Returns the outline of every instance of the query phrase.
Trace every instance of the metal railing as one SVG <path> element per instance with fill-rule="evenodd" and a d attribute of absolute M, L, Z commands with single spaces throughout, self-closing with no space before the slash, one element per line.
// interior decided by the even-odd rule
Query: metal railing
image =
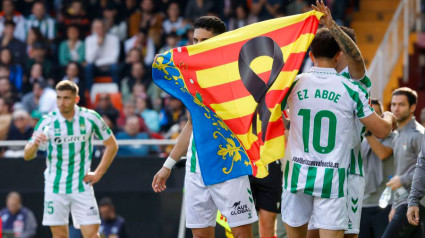
<path fill-rule="evenodd" d="M 373 82 L 373 86 L 371 90 L 371 95 L 376 98 L 382 100 L 384 90 L 390 78 L 392 72 L 401 56 L 403 56 L 403 82 L 408 82 L 409 72 L 409 59 L 408 55 L 409 43 L 409 35 L 416 23 L 416 29 L 419 33 L 421 29 L 420 12 L 420 0 L 402 0 L 396 10 L 388 28 L 380 45 L 377 50 L 376 54 L 371 63 L 368 70 L 368 73 Z"/>

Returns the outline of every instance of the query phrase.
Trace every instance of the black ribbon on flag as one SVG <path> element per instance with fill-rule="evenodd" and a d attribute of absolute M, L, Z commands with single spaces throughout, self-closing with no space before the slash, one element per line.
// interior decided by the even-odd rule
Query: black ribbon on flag
<path fill-rule="evenodd" d="M 267 106 L 265 99 L 268 91 L 275 81 L 284 66 L 283 54 L 280 48 L 274 40 L 269 37 L 259 36 L 247 41 L 242 47 L 239 53 L 238 64 L 240 76 L 246 89 L 250 92 L 258 104 L 254 113 L 252 121 L 252 130 L 253 134 L 257 135 L 257 114 L 259 114 L 259 118 L 262 123 L 261 129 L 262 133 L 262 140 L 265 141 L 266 133 L 271 114 L 271 113 Z M 270 76 L 267 85 L 250 67 L 251 62 L 256 58 L 262 56 L 270 56 L 273 60 Z"/>

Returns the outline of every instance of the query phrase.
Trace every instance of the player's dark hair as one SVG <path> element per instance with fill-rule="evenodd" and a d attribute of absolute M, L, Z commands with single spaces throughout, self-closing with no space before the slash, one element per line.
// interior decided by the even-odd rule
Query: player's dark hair
<path fill-rule="evenodd" d="M 214 36 L 215 36 L 223 33 L 227 31 L 225 23 L 219 18 L 214 16 L 203 16 L 196 19 L 195 18 L 194 25 L 194 29 L 196 29 L 201 28 L 212 32 Z"/>
<path fill-rule="evenodd" d="M 371 98 L 371 105 L 377 105 L 380 109 L 382 113 L 383 111 L 383 105 L 381 101 L 375 98 Z"/>
<path fill-rule="evenodd" d="M 315 58 L 327 58 L 331 59 L 335 57 L 336 54 L 340 52 L 340 48 L 336 41 L 327 28 L 322 28 L 317 31 L 316 35 L 311 44 L 311 49 L 312 53 Z"/>
<path fill-rule="evenodd" d="M 345 33 L 356 43 L 357 43 L 356 35 L 354 29 L 344 26 L 340 26 L 341 30 Z"/>
<path fill-rule="evenodd" d="M 78 87 L 75 83 L 69 80 L 64 80 L 60 82 L 56 85 L 56 91 L 67 91 L 67 90 L 71 91 L 74 95 L 78 95 L 79 88 Z"/>
<path fill-rule="evenodd" d="M 402 87 L 393 91 L 392 96 L 392 97 L 398 95 L 404 95 L 407 97 L 409 104 L 409 106 L 416 104 L 417 104 L 417 100 L 418 96 L 416 91 L 411 89 L 411 88 L 406 87 Z"/>

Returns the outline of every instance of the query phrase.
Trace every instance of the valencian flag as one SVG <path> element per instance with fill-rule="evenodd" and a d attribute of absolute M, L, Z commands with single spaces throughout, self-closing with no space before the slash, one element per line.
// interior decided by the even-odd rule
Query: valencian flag
<path fill-rule="evenodd" d="M 195 146 L 189 148 L 198 154 L 200 170 L 206 185 L 214 184 L 244 175 L 253 175 L 261 178 L 267 176 L 267 164 L 283 157 L 285 146 L 281 104 L 297 74 L 306 52 L 316 33 L 321 13 L 313 11 L 303 14 L 274 19 L 246 26 L 242 28 L 219 35 L 196 45 L 172 49 L 159 56 L 153 64 L 153 81 L 164 90 L 182 101 L 191 113 Z"/>

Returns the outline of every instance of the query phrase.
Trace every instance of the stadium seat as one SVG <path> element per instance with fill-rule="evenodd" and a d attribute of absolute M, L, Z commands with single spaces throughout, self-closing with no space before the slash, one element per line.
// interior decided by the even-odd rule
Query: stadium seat
<path fill-rule="evenodd" d="M 93 84 L 91 89 L 90 96 L 92 102 L 97 102 L 96 98 L 99 93 L 115 93 L 119 92 L 119 89 L 117 84 L 115 83 L 96 83 L 94 84 Z"/>
<path fill-rule="evenodd" d="M 108 93 L 110 97 L 112 105 L 119 111 L 121 112 L 123 107 L 122 102 L 122 97 L 121 93 L 117 92 L 118 93 Z M 99 101 L 100 95 L 101 94 L 97 94 L 94 102 L 95 102 L 93 106 L 96 107 Z"/>
<path fill-rule="evenodd" d="M 113 82 L 113 81 L 112 77 L 108 76 L 98 76 L 94 78 L 94 83 L 109 83 Z"/>

